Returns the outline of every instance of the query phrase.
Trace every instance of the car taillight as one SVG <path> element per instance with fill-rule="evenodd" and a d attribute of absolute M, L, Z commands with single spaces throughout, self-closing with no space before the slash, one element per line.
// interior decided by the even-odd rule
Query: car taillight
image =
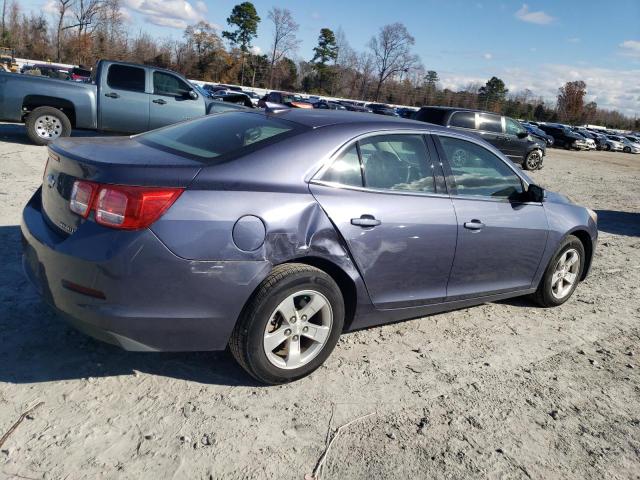
<path fill-rule="evenodd" d="M 70 206 L 71 210 L 80 215 L 86 217 L 92 209 L 95 213 L 95 221 L 102 225 L 114 228 L 132 230 L 146 228 L 158 219 L 177 199 L 184 190 L 179 188 L 139 187 L 116 185 L 103 185 L 77 180 L 74 184 Z M 74 197 L 73 192 L 80 192 L 83 199 L 87 198 L 84 184 L 92 185 L 96 189 L 91 192 L 89 207 L 84 215 L 74 208 Z"/>
<path fill-rule="evenodd" d="M 70 209 L 75 213 L 85 218 L 89 215 L 94 195 L 97 189 L 97 184 L 85 181 L 75 181 L 73 185 L 70 200 Z"/>

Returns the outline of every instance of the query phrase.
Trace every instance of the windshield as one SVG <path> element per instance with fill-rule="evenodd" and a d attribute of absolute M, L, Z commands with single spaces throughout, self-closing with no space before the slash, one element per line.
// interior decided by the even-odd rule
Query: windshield
<path fill-rule="evenodd" d="M 306 128 L 293 123 L 259 114 L 240 112 L 229 112 L 206 116 L 142 134 L 135 137 L 142 143 L 162 150 L 210 161 L 219 160 L 245 152 L 252 151 L 300 132 Z"/>

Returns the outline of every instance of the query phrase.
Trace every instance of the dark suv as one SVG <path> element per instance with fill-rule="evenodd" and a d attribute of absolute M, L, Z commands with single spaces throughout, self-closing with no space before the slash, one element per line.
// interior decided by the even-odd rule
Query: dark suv
<path fill-rule="evenodd" d="M 540 124 L 538 127 L 554 138 L 554 145 L 557 147 L 562 147 L 566 149 L 576 149 L 580 150 L 589 148 L 585 137 L 573 131 L 566 126 L 558 124 Z"/>
<path fill-rule="evenodd" d="M 522 165 L 523 169 L 532 170 L 541 168 L 546 150 L 546 145 L 543 140 L 532 138 L 522 125 L 514 119 L 489 112 L 449 107 L 423 107 L 413 115 L 413 119 L 473 133 L 482 138 L 493 145 L 515 163 Z"/>

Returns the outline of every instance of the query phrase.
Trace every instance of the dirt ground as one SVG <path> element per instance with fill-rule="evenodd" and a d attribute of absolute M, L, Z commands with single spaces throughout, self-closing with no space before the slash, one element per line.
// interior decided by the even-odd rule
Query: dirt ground
<path fill-rule="evenodd" d="M 326 365 L 304 380 L 280 387 L 257 386 L 226 353 L 168 354 L 129 353 L 83 336 L 52 315 L 29 286 L 21 271 L 19 223 L 22 206 L 41 182 L 46 150 L 29 144 L 22 127 L 3 124 L 0 129 L 0 433 L 6 432 L 24 411 L 41 401 L 45 404 L 19 426 L 0 449 L 0 478 L 65 479 L 93 478 L 300 479 L 310 473 L 324 450 L 329 423 L 333 428 L 371 412 L 342 431 L 329 451 L 323 472 L 323 479 L 486 478 L 640 479 L 640 156 L 618 153 L 549 151 L 544 170 L 532 174 L 539 183 L 599 212 L 600 238 L 592 274 L 565 306 L 547 310 L 533 307 L 526 299 L 514 299 L 344 335 Z"/>

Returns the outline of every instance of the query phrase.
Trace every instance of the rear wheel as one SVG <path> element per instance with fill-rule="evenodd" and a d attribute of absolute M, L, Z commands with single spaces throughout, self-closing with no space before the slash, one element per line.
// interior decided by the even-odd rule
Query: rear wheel
<path fill-rule="evenodd" d="M 571 235 L 564 240 L 560 245 L 556 253 L 548 265 L 543 277 L 537 290 L 532 296 L 533 300 L 540 305 L 544 307 L 551 307 L 561 305 L 569 299 L 580 281 L 585 263 L 585 251 L 582 242 L 576 237 Z"/>
<path fill-rule="evenodd" d="M 45 106 L 34 109 L 27 117 L 25 123 L 27 129 L 27 133 L 32 142 L 38 145 L 46 145 L 57 138 L 69 136 L 71 132 L 71 123 L 68 117 L 61 111 L 55 108 Z"/>
<path fill-rule="evenodd" d="M 532 150 L 527 156 L 524 163 L 524 168 L 527 170 L 535 170 L 539 168 L 542 162 L 542 155 L 540 150 Z"/>
<path fill-rule="evenodd" d="M 323 363 L 336 345 L 344 324 L 344 302 L 340 289 L 329 275 L 317 268 L 302 264 L 285 264 L 276 267 L 258 288 L 253 297 L 245 308 L 232 334 L 229 345 L 233 356 L 248 373 L 261 382 L 269 384 L 278 384 L 296 380 L 309 374 Z"/>
<path fill-rule="evenodd" d="M 611 150 L 611 146 L 608 144 L 607 145 L 606 144 L 604 148 L 606 151 L 610 151 Z"/>

